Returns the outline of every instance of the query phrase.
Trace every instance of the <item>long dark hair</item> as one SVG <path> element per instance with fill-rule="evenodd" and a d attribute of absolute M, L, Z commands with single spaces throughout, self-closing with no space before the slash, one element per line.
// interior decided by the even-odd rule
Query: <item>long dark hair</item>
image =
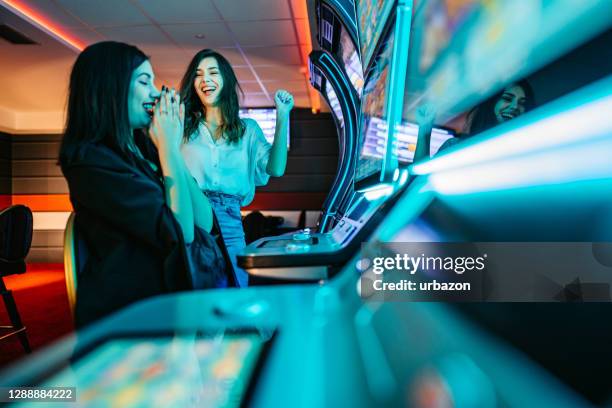
<path fill-rule="evenodd" d="M 65 164 L 69 160 L 74 147 L 87 142 L 101 142 L 123 156 L 128 157 L 130 145 L 134 143 L 133 135 L 130 128 L 128 113 L 128 95 L 133 71 L 149 58 L 135 46 L 111 41 L 93 44 L 80 53 L 72 69 L 70 79 L 66 126 L 60 150 L 59 164 Z"/>
<path fill-rule="evenodd" d="M 197 73 L 197 69 L 201 61 L 208 57 L 213 57 L 217 62 L 223 80 L 223 84 L 218 101 L 223 121 L 217 130 L 231 143 L 237 143 L 245 133 L 245 125 L 239 116 L 239 110 L 238 91 L 242 92 L 235 74 L 228 60 L 216 51 L 209 49 L 203 49 L 193 57 L 181 81 L 181 99 L 185 105 L 184 143 L 190 142 L 192 136 L 197 130 L 200 123 L 205 117 L 205 107 L 201 102 L 194 88 L 194 83 Z"/>
<path fill-rule="evenodd" d="M 500 92 L 495 94 L 483 102 L 472 109 L 467 116 L 466 127 L 464 130 L 467 134 L 472 135 L 482 132 L 497 125 L 497 119 L 495 115 L 494 109 L 497 102 L 502 96 L 506 87 Z M 535 107 L 535 100 L 532 88 L 526 80 L 522 80 L 513 84 L 522 88 L 525 94 L 525 113 Z"/>

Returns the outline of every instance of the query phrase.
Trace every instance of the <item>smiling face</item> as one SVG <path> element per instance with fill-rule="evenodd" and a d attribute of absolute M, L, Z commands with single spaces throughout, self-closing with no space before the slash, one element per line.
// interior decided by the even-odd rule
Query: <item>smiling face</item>
<path fill-rule="evenodd" d="M 512 85 L 505 89 L 501 97 L 496 103 L 494 107 L 494 112 L 498 123 L 502 123 L 506 121 L 514 118 L 524 113 L 525 109 L 526 97 L 525 92 L 519 85 Z"/>
<path fill-rule="evenodd" d="M 156 101 L 159 97 L 160 93 L 154 85 L 154 74 L 150 63 L 147 59 L 138 67 L 133 71 L 128 96 L 128 115 L 130 126 L 132 130 L 145 128 L 149 126 L 153 115 L 153 111 Z"/>
<path fill-rule="evenodd" d="M 194 80 L 194 88 L 200 100 L 205 107 L 211 107 L 216 105 L 219 100 L 219 96 L 223 88 L 224 82 L 217 60 L 213 57 L 205 57 L 199 64 L 196 71 L 196 76 Z"/>

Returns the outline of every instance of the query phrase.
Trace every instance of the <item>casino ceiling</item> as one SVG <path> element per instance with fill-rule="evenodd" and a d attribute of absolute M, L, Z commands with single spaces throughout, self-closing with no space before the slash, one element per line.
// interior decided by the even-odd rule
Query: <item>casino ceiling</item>
<path fill-rule="evenodd" d="M 244 93 L 242 105 L 246 107 L 273 106 L 273 96 L 276 89 L 284 87 L 295 95 L 296 106 L 318 109 L 321 103 L 318 94 L 311 89 L 308 82 L 307 57 L 313 44 L 308 24 L 315 19 L 308 14 L 314 0 L 178 0 L 114 0 L 96 1 L 74 0 L 0 0 L 0 23 L 32 40 L 36 44 L 14 44 L 0 37 L 0 84 L 3 90 L 0 94 L 0 131 L 16 134 L 25 133 L 59 133 L 63 127 L 69 72 L 80 49 L 98 41 L 113 40 L 134 44 L 150 56 L 157 78 L 156 83 L 176 87 L 191 57 L 201 48 L 214 48 L 226 56 L 234 68 Z"/>

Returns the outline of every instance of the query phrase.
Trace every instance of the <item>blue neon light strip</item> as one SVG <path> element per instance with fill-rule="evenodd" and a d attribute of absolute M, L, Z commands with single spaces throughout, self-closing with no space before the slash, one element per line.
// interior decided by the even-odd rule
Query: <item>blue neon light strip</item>
<path fill-rule="evenodd" d="M 335 60 L 326 53 L 323 53 L 319 59 L 318 64 L 326 68 L 330 75 L 326 77 L 327 81 L 338 95 L 343 95 L 349 98 L 348 103 L 341 105 L 346 109 L 344 134 L 347 147 L 346 151 L 350 153 L 354 152 L 354 144 L 355 124 L 354 122 L 355 118 L 350 115 L 348 110 L 348 106 L 353 106 L 356 110 L 357 102 L 353 94 L 350 90 L 353 89 L 349 81 L 346 80 L 345 76 L 340 67 Z M 339 182 L 333 185 L 343 187 L 332 190 L 329 202 L 328 209 L 333 208 L 337 205 L 340 198 L 340 193 L 345 191 L 344 187 L 347 185 L 347 179 L 351 173 L 349 170 L 351 166 L 345 166 L 345 172 L 339 176 Z M 328 217 L 322 219 L 319 229 L 324 231 L 328 223 L 331 219 Z M 344 89 L 347 92 L 339 92 Z M 346 160 L 352 160 L 349 156 Z"/>
<path fill-rule="evenodd" d="M 342 16 L 343 23 L 346 25 L 350 25 L 350 27 L 353 33 L 357 33 L 357 23 L 355 17 L 354 3 L 351 1 L 342 1 L 326 0 L 331 5 L 333 9 L 338 11 Z"/>
<path fill-rule="evenodd" d="M 389 124 L 385 147 L 385 158 L 382 168 L 380 182 L 385 181 L 388 177 L 398 166 L 396 155 L 390 147 L 394 145 L 394 135 L 397 127 L 402 124 L 402 117 L 405 83 L 407 67 L 408 53 L 410 46 L 410 35 L 412 8 L 412 0 L 400 0 L 396 10 L 395 33 L 395 37 L 393 45 L 392 63 L 389 74 L 390 78 L 387 93 L 389 95 L 387 124 Z"/>

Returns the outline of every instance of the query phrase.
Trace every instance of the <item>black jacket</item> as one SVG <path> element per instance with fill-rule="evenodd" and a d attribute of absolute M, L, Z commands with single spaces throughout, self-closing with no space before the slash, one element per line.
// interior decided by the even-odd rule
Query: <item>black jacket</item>
<path fill-rule="evenodd" d="M 86 261 L 79 259 L 79 270 L 77 278 L 77 298 L 75 316 L 76 325 L 81 326 L 138 300 L 164 293 L 193 289 L 193 275 L 203 287 L 216 287 L 226 274 L 225 266 L 228 254 L 222 254 L 210 234 L 196 227 L 195 241 L 186 248 L 179 224 L 166 204 L 164 186 L 160 176 L 143 159 L 123 157 L 102 144 L 86 143 L 73 148 L 62 161 L 62 170 L 69 186 L 71 202 L 76 213 L 75 228 L 87 251 Z M 156 154 L 153 159 L 158 163 Z"/>

